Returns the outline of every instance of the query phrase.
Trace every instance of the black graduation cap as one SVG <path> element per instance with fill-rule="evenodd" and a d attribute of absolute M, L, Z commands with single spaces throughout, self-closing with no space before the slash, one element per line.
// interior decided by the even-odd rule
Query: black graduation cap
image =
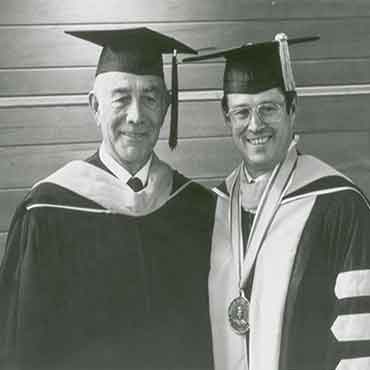
<path fill-rule="evenodd" d="M 97 66 L 96 72 L 96 76 L 105 72 L 115 71 L 131 73 L 139 75 L 155 75 L 164 78 L 162 54 L 172 53 L 171 116 L 171 121 L 169 141 L 169 145 L 171 149 L 175 148 L 177 141 L 178 103 L 178 83 L 177 60 L 177 53 L 185 53 L 198 54 L 195 50 L 175 39 L 145 27 L 131 28 L 107 30 L 92 30 L 66 31 L 66 33 L 101 46 L 103 47 Z"/>
<path fill-rule="evenodd" d="M 240 46 L 184 59 L 183 62 L 188 62 L 212 59 L 223 56 L 226 60 L 224 75 L 224 93 L 257 93 L 275 87 L 280 87 L 285 91 L 295 91 L 295 85 L 289 53 L 288 43 L 290 45 L 318 40 L 320 36 L 314 36 L 288 39 L 284 33 L 278 33 L 273 41 L 257 43 L 250 43 Z"/>

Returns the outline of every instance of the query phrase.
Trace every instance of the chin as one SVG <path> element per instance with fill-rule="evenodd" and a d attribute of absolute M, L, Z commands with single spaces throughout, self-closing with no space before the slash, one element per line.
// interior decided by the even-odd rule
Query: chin
<path fill-rule="evenodd" d="M 251 169 L 251 171 L 260 173 L 261 174 L 271 171 L 272 171 L 276 164 L 276 160 L 268 160 L 265 158 L 261 159 L 253 158 L 254 159 L 248 158 L 250 159 L 244 162 L 248 165 L 246 166 Z"/>

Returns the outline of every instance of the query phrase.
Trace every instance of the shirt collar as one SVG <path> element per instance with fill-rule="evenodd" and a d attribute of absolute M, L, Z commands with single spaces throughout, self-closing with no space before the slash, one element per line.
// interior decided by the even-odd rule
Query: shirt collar
<path fill-rule="evenodd" d="M 268 172 L 260 175 L 255 178 L 254 178 L 249 174 L 247 169 L 244 163 L 243 169 L 244 167 L 244 172 L 248 183 L 257 183 L 264 180 L 265 178 L 270 176 L 272 172 Z"/>
<path fill-rule="evenodd" d="M 149 174 L 149 170 L 152 162 L 153 154 L 151 154 L 148 160 L 140 170 L 136 174 L 132 175 L 120 164 L 109 154 L 102 144 L 99 149 L 99 155 L 101 160 L 106 167 L 119 179 L 126 184 L 130 178 L 134 176 L 140 179 L 144 186 L 147 184 Z"/>

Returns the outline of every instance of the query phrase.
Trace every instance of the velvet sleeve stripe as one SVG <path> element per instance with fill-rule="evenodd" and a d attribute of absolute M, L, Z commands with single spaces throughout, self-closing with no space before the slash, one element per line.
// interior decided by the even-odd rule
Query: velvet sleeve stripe
<path fill-rule="evenodd" d="M 358 357 L 360 358 L 355 358 L 343 359 L 341 360 L 336 368 L 336 370 L 359 370 L 370 369 L 370 357 Z"/>
<path fill-rule="evenodd" d="M 364 296 L 370 296 L 370 270 L 356 270 L 352 271 L 348 271 L 344 272 L 338 274 L 336 281 L 335 290 L 336 297 L 339 299 L 346 298 Z"/>
<path fill-rule="evenodd" d="M 353 314 L 339 315 L 335 320 L 331 328 L 332 333 L 338 341 L 370 341 L 370 313 L 359 313 Z"/>

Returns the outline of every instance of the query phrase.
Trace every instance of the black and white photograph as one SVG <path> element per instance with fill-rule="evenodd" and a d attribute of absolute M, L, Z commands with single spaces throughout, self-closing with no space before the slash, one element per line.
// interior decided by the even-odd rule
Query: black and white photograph
<path fill-rule="evenodd" d="M 0 370 L 370 370 L 370 2 L 366 0 L 233 0 L 2 0 L 0 10 Z"/>

